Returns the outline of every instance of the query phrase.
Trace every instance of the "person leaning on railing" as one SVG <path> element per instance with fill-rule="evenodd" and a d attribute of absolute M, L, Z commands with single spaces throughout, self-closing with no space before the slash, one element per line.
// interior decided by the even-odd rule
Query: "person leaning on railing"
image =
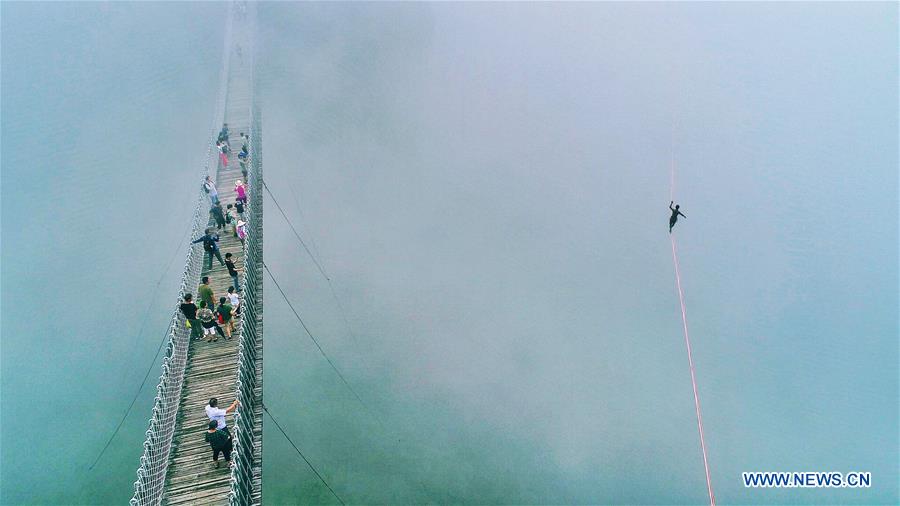
<path fill-rule="evenodd" d="M 218 408 L 217 403 L 217 398 L 214 397 L 210 399 L 209 404 L 204 408 L 209 419 L 217 422 L 217 429 L 227 432 L 230 437 L 230 432 L 226 423 L 226 415 L 234 411 L 239 404 L 237 399 L 225 409 Z"/>
<path fill-rule="evenodd" d="M 246 224 L 242 219 L 237 221 L 236 231 L 243 247 L 247 236 L 247 231 Z"/>
<path fill-rule="evenodd" d="M 215 185 L 210 176 L 206 176 L 206 178 L 203 183 L 203 188 L 205 192 L 209 195 L 210 200 L 212 204 L 218 203 L 219 201 L 217 189 Z"/>

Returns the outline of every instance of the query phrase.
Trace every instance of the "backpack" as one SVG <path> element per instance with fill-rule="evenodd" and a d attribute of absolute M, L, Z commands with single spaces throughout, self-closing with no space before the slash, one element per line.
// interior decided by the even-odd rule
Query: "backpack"
<path fill-rule="evenodd" d="M 219 323 L 224 323 L 224 318 L 226 313 L 230 318 L 231 314 L 231 310 L 225 311 L 224 305 L 220 304 L 217 308 L 218 319 Z"/>

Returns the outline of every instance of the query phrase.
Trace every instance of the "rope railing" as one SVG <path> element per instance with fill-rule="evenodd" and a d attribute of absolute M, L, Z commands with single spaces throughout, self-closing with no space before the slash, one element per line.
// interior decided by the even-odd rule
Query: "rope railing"
<path fill-rule="evenodd" d="M 193 290 L 198 284 L 202 268 L 204 255 L 203 249 L 192 245 L 188 252 L 183 271 L 179 293 L 170 322 L 166 347 L 152 412 L 134 487 L 134 493 L 130 505 L 156 505 L 161 502 L 175 429 L 190 340 L 190 332 L 185 326 L 183 317 L 177 306 L 181 302 L 180 295 Z M 209 224 L 209 217 L 205 205 L 207 196 L 201 187 L 202 180 L 217 167 L 218 153 L 214 146 L 218 131 L 224 120 L 227 97 L 227 81 L 230 69 L 233 8 L 229 7 L 223 47 L 223 63 L 220 75 L 219 88 L 206 162 L 195 182 L 198 190 L 197 203 L 192 220 L 191 237 L 196 239 Z"/>
<path fill-rule="evenodd" d="M 255 435 L 262 418 L 262 376 L 258 368 L 262 365 L 259 351 L 263 332 L 263 280 L 262 271 L 263 259 L 262 138 L 259 110 L 255 103 L 254 82 L 254 48 L 252 39 L 245 41 L 250 57 L 250 147 L 248 178 L 248 198 L 247 237 L 244 251 L 243 300 L 246 305 L 239 323 L 240 333 L 236 398 L 239 402 L 234 417 L 234 429 L 229 504 L 237 506 L 260 503 L 255 497 L 254 470 Z M 246 16 L 245 22 L 251 24 L 251 28 L 244 33 L 254 34 L 252 26 L 255 21 L 255 9 L 246 9 L 241 12 Z"/>
<path fill-rule="evenodd" d="M 248 176 L 250 187 L 249 196 L 248 234 L 245 250 L 244 290 L 243 294 L 245 307 L 240 323 L 240 335 L 236 397 L 240 403 L 235 411 L 232 459 L 234 463 L 231 470 L 231 489 L 228 502 L 233 505 L 253 504 L 254 486 L 254 436 L 261 419 L 261 377 L 258 373 L 258 368 L 261 364 L 258 347 L 262 338 L 263 287 L 262 272 L 263 240 L 262 211 L 260 133 L 258 126 L 258 117 L 254 117 L 251 133 L 251 166 Z"/>

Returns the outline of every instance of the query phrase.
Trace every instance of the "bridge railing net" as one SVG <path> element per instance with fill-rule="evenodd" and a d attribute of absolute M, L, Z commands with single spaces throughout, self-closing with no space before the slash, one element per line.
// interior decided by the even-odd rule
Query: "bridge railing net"
<path fill-rule="evenodd" d="M 190 329 L 185 326 L 184 318 L 178 308 L 182 294 L 191 292 L 198 286 L 205 254 L 202 247 L 192 244 L 189 248 L 183 271 L 178 297 L 175 303 L 169 327 L 165 353 L 153 408 L 134 487 L 134 495 L 130 501 L 130 505 L 156 505 L 161 502 L 184 378 L 190 339 Z M 214 176 L 217 168 L 218 154 L 215 143 L 219 129 L 224 120 L 231 47 L 232 8 L 229 8 L 223 52 L 223 65 L 221 71 L 215 118 L 212 125 L 206 163 L 195 181 L 198 190 L 197 201 L 192 221 L 191 239 L 199 237 L 211 221 L 207 209 L 208 196 L 201 185 L 207 175 Z"/>
<path fill-rule="evenodd" d="M 257 376 L 258 354 L 257 346 L 262 337 L 263 285 L 263 259 L 262 138 L 259 111 L 255 104 L 255 100 L 251 99 L 250 154 L 250 168 L 248 172 L 248 213 L 247 224 L 248 234 L 244 250 L 243 301 L 244 306 L 239 324 L 241 339 L 239 345 L 238 372 L 236 399 L 240 401 L 235 413 L 232 456 L 231 483 L 229 502 L 232 506 L 254 504 L 254 489 L 253 470 L 255 443 L 254 435 L 261 417 L 255 416 L 261 414 L 261 385 Z M 254 95 L 251 76 L 251 97 Z"/>

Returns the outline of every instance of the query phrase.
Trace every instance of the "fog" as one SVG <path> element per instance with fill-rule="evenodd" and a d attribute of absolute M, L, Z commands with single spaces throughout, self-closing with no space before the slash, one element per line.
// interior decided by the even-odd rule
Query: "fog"
<path fill-rule="evenodd" d="M 703 504 L 706 489 L 667 228 L 670 191 L 688 216 L 675 226 L 713 485 L 720 503 L 898 503 L 898 125 L 896 4 L 762 3 L 361 4 L 263 3 L 259 7 L 258 100 L 263 112 L 264 175 L 274 194 L 333 281 L 329 286 L 269 199 L 265 209 L 265 260 L 307 325 L 366 404 L 364 408 L 320 356 L 273 285 L 265 286 L 265 400 L 270 412 L 347 503 L 380 504 Z M 148 386 L 97 470 L 86 471 L 127 407 L 162 336 L 175 297 L 183 249 L 177 246 L 191 215 L 194 175 L 203 158 L 213 112 L 224 14 L 219 4 L 62 4 L 58 6 L 3 3 L 2 249 L 2 503 L 122 503 L 130 494 L 153 394 Z M 264 436 L 263 498 L 267 504 L 335 502 L 267 417 Z M 744 489 L 741 471 L 872 471 L 870 489 Z"/>

